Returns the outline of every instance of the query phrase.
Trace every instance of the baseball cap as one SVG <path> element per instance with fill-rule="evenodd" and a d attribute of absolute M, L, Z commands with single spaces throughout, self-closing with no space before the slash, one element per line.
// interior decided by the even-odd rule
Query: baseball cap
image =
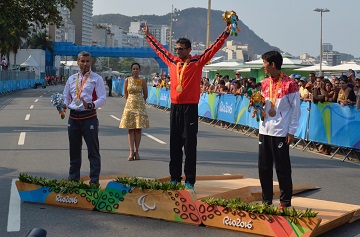
<path fill-rule="evenodd" d="M 301 76 L 300 81 L 304 81 L 307 82 L 307 78 L 306 77 L 302 77 Z"/>
<path fill-rule="evenodd" d="M 300 75 L 295 75 L 295 77 L 293 78 L 297 79 L 301 79 L 302 76 Z"/>

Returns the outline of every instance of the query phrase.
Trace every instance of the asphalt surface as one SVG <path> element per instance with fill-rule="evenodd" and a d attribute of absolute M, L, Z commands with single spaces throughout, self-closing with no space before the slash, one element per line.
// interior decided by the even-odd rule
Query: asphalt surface
<path fill-rule="evenodd" d="M 102 236 L 208 236 L 254 236 L 226 230 L 175 223 L 139 217 L 63 208 L 38 204 L 20 203 L 20 208 L 16 208 L 16 196 L 11 191 L 12 182 L 22 173 L 58 179 L 66 178 L 69 166 L 67 128 L 67 118 L 62 120 L 50 101 L 50 96 L 55 92 L 62 92 L 64 86 L 52 86 L 44 89 L 40 88 L 24 90 L 0 96 L 0 201 L 4 204 L 0 206 L 0 236 L 26 236 L 32 228 L 43 228 L 48 232 L 48 236 L 85 236 L 89 237 Z M 151 106 L 147 107 L 151 128 L 142 131 L 166 143 L 166 145 L 143 134 L 140 149 L 141 160 L 132 162 L 126 161 L 129 154 L 127 139 L 127 131 L 118 128 L 125 101 L 124 97 L 108 97 L 107 104 L 98 111 L 100 126 L 100 145 L 102 160 L 102 175 L 111 174 L 127 174 L 131 176 L 151 177 L 155 178 L 168 176 L 169 148 L 169 113 Z M 344 162 L 311 152 L 298 149 L 290 149 L 293 172 L 293 183 L 312 182 L 322 189 L 305 192 L 296 196 L 360 205 L 359 163 Z M 258 178 L 257 167 L 258 142 L 256 137 L 246 136 L 239 132 L 225 130 L 201 122 L 199 125 L 197 174 L 202 175 L 243 174 L 249 178 Z M 353 223 L 344 225 L 322 235 L 332 237 L 349 237 L 360 236 L 360 220 Z M 89 164 L 87 157 L 86 144 L 83 148 L 83 163 L 81 171 L 84 176 L 89 174 Z"/>

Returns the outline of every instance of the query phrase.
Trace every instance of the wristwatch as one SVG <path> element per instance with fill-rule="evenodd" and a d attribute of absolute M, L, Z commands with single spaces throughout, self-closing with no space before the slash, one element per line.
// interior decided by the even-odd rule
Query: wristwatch
<path fill-rule="evenodd" d="M 90 110 L 91 110 L 95 107 L 93 103 L 88 103 L 87 105 L 87 109 Z"/>

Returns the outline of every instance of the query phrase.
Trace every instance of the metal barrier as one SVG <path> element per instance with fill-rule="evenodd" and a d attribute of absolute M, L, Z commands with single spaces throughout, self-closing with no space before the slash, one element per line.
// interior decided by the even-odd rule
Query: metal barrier
<path fill-rule="evenodd" d="M 35 72 L 25 71 L 18 71 L 2 70 L 4 71 L 0 71 L 0 81 L 11 80 L 27 79 L 31 78 L 35 78 Z"/>

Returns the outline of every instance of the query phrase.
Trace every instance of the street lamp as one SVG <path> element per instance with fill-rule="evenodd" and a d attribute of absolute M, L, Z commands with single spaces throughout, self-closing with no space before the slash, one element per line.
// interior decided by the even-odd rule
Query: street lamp
<path fill-rule="evenodd" d="M 208 0 L 208 5 L 207 20 L 207 32 L 206 43 L 206 47 L 208 47 L 210 43 L 210 21 L 211 5 L 211 0 Z"/>
<path fill-rule="evenodd" d="M 323 56 L 322 39 L 322 16 L 323 12 L 330 12 L 330 10 L 326 8 L 325 9 L 321 8 L 317 8 L 312 11 L 319 12 L 320 12 L 321 16 L 320 29 L 320 62 L 319 73 L 321 77 L 322 75 L 322 62 Z"/>
<path fill-rule="evenodd" d="M 173 17 L 175 17 L 179 14 L 178 12 L 179 10 L 175 8 L 174 10 L 173 6 L 172 4 L 172 10 L 170 16 L 170 26 L 169 43 L 169 52 L 173 53 L 173 47 L 172 45 L 173 41 L 172 37 L 173 39 L 173 22 L 177 20 L 177 19 Z"/>

